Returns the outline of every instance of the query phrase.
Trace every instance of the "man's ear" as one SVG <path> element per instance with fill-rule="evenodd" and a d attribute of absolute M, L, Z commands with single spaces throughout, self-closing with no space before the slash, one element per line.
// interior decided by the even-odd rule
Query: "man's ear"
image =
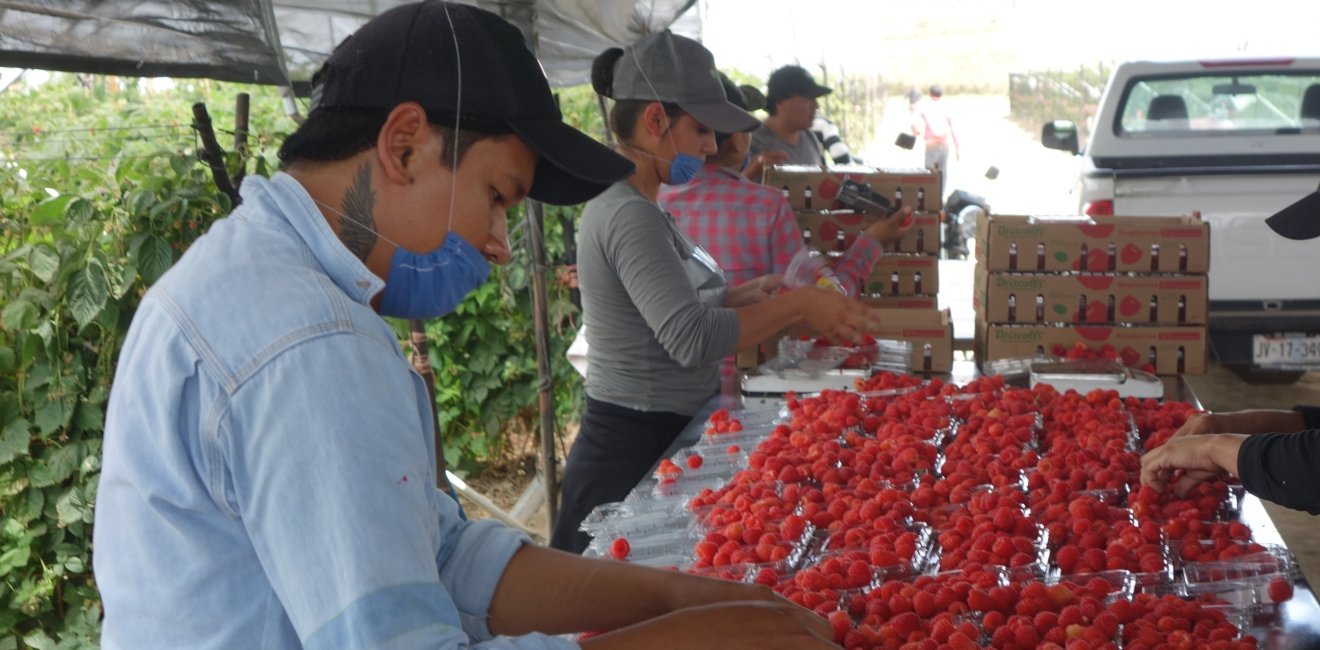
<path fill-rule="evenodd" d="M 417 162 L 417 153 L 427 138 L 434 137 L 424 108 L 415 102 L 405 102 L 391 110 L 378 135 L 376 151 L 377 157 L 384 179 L 389 182 L 401 184 L 410 184 L 414 177 L 411 166 Z"/>

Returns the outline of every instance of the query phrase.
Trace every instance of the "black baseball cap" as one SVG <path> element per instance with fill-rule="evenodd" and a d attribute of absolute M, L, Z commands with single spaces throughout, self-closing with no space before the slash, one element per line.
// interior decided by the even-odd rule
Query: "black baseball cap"
<path fill-rule="evenodd" d="M 817 84 L 813 76 L 804 68 L 794 65 L 787 65 L 776 70 L 770 75 L 767 85 L 767 91 L 768 101 L 775 102 L 797 96 L 802 96 L 815 99 L 832 93 L 831 88 Z"/>
<path fill-rule="evenodd" d="M 1320 237 L 1320 188 L 1281 210 L 1265 220 L 1267 225 L 1276 233 L 1286 238 L 1294 240 L 1304 240 Z"/>
<path fill-rule="evenodd" d="M 396 7 L 378 15 L 340 43 L 313 77 L 312 110 L 324 107 L 346 107 L 390 110 L 402 102 L 414 101 L 423 106 L 432 122 L 442 124 L 459 115 L 459 128 L 488 132 L 511 132 L 521 136 L 539 156 L 529 197 L 549 204 L 568 205 L 584 202 L 635 171 L 633 163 L 564 122 L 540 64 L 528 49 L 519 30 L 492 12 L 466 5 L 430 0 Z"/>
<path fill-rule="evenodd" d="M 614 64 L 612 85 L 610 97 L 617 100 L 636 100 L 670 102 L 677 105 L 702 124 L 718 132 L 741 132 L 754 130 L 760 126 L 759 120 L 727 100 L 711 52 L 697 41 L 664 30 L 644 37 L 626 48 Z"/>

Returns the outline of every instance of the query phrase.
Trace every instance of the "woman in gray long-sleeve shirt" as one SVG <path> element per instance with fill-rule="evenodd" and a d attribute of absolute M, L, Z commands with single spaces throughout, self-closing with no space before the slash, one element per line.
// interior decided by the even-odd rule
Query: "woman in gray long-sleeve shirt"
<path fill-rule="evenodd" d="M 565 469 L 562 506 L 552 534 L 551 546 L 580 553 L 590 541 L 577 527 L 595 506 L 621 500 L 655 463 L 697 411 L 718 389 L 720 360 L 740 348 L 754 345 L 787 326 L 803 322 L 827 334 L 854 340 L 871 322 L 871 311 L 839 294 L 809 286 L 769 296 L 778 286 L 776 277 L 756 280 L 730 290 L 716 261 L 684 235 L 655 201 L 660 184 L 683 184 L 715 148 L 714 132 L 747 132 L 759 126 L 757 119 L 728 102 L 710 53 L 698 42 L 666 32 L 645 37 L 625 50 L 614 48 L 596 57 L 591 76 L 596 92 L 615 100 L 609 123 L 619 142 L 618 151 L 635 162 L 637 172 L 590 201 L 584 210 L 578 245 L 578 270 L 589 351 L 586 409 Z"/>

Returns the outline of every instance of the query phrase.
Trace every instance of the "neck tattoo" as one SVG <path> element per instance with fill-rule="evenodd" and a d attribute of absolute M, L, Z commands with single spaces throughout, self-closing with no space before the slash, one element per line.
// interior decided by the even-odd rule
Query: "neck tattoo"
<path fill-rule="evenodd" d="M 338 219 L 338 235 L 341 241 L 350 252 L 364 262 L 377 241 L 376 229 L 373 215 L 374 193 L 371 188 L 371 165 L 364 162 L 358 171 L 352 185 L 346 190 L 342 205 L 343 217 Z"/>

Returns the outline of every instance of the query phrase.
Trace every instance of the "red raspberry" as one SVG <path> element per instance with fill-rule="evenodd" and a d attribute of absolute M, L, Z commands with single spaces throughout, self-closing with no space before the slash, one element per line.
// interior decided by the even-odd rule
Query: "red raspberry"
<path fill-rule="evenodd" d="M 1293 597 L 1294 591 L 1293 585 L 1286 578 L 1277 578 L 1269 583 L 1267 590 L 1267 594 L 1273 604 L 1289 600 Z"/>
<path fill-rule="evenodd" d="M 619 537 L 614 540 L 610 547 L 610 553 L 612 557 L 619 560 L 623 560 L 627 558 L 630 552 L 631 548 L 629 541 L 623 537 Z"/>
<path fill-rule="evenodd" d="M 700 455 L 692 454 L 687 457 L 686 463 L 690 469 L 699 469 L 703 464 L 703 459 Z"/>

